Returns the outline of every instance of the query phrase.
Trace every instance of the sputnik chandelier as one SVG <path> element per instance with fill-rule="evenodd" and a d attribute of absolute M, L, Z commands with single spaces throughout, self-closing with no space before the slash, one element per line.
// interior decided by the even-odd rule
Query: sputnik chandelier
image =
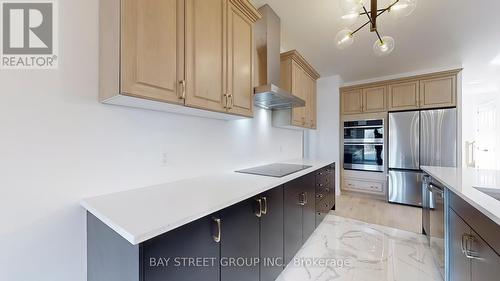
<path fill-rule="evenodd" d="M 351 25 L 355 23 L 360 16 L 367 15 L 368 21 L 353 31 L 350 29 L 344 29 L 338 32 L 335 38 L 338 49 L 344 49 L 351 45 L 354 41 L 354 35 L 363 28 L 369 24 L 370 24 L 370 31 L 376 33 L 377 39 L 372 47 L 376 55 L 381 56 L 387 55 L 393 51 L 395 45 L 393 37 L 385 36 L 381 37 L 378 31 L 377 22 L 377 18 L 381 15 L 387 12 L 390 15 L 397 19 L 398 18 L 410 15 L 415 9 L 417 4 L 417 0 L 389 0 L 395 2 L 382 9 L 378 9 L 377 0 L 371 0 L 371 9 L 369 12 L 365 6 L 367 0 L 340 0 L 341 7 L 343 14 L 341 18 L 342 22 L 346 25 Z"/>

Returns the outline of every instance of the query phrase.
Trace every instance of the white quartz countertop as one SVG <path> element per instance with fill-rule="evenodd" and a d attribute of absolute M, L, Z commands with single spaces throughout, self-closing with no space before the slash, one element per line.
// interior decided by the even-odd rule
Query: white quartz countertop
<path fill-rule="evenodd" d="M 84 199 L 80 202 L 83 207 L 131 243 L 135 245 L 174 229 L 261 193 L 335 162 L 331 160 L 321 160 L 299 159 L 301 160 L 280 161 L 280 163 L 302 164 L 313 166 L 304 170 L 279 178 L 230 172 L 216 174 L 167 183 Z"/>
<path fill-rule="evenodd" d="M 500 201 L 476 189 L 475 187 L 494 189 L 500 190 L 500 171 L 485 170 L 481 170 L 465 168 L 459 168 L 437 167 L 424 166 L 422 169 L 424 171 L 467 202 L 495 222 L 500 225 Z"/>

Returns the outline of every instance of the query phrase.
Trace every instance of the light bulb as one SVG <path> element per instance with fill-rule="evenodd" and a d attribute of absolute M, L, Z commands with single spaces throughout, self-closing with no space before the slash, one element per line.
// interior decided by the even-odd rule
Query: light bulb
<path fill-rule="evenodd" d="M 357 11 L 359 12 L 365 4 L 366 2 L 366 0 L 340 0 L 340 6 L 342 10 L 344 13 L 352 11 Z"/>
<path fill-rule="evenodd" d="M 354 41 L 352 33 L 352 31 L 348 29 L 344 29 L 344 30 L 339 31 L 336 36 L 335 39 L 336 44 L 339 49 L 344 49 L 351 45 Z"/>
<path fill-rule="evenodd" d="M 373 46 L 374 53 L 379 56 L 384 56 L 389 54 L 394 50 L 395 44 L 394 40 L 392 37 L 388 36 L 383 36 L 381 42 L 378 38 L 375 42 Z"/>
<path fill-rule="evenodd" d="M 417 0 L 400 0 L 400 1 L 393 5 L 389 10 L 389 14 L 393 17 L 397 19 L 398 18 L 404 17 L 410 15 L 415 9 L 417 5 Z"/>
<path fill-rule="evenodd" d="M 341 18 L 342 22 L 343 25 L 347 27 L 350 26 L 352 26 L 358 19 L 360 15 L 358 11 L 353 10 L 353 11 L 346 12 Z"/>

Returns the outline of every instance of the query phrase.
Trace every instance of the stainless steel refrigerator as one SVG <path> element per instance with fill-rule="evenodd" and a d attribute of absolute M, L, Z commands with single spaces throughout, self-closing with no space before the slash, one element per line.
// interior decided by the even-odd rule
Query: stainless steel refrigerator
<path fill-rule="evenodd" d="M 443 166 L 452 167 L 456 166 L 457 140 L 457 114 L 456 109 L 439 109 L 437 110 L 427 110 L 389 113 L 389 178 L 388 201 L 394 203 L 398 203 L 416 206 L 422 206 L 422 194 L 421 190 L 422 172 L 419 166 Z"/>

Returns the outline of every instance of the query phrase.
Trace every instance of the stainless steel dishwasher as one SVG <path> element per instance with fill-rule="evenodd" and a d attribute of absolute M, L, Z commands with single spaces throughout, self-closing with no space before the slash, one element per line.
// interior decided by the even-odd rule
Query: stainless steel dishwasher
<path fill-rule="evenodd" d="M 423 204 L 422 217 L 423 231 L 427 237 L 428 242 L 435 262 L 439 269 L 444 279 L 445 252 L 444 235 L 444 188 L 429 176 L 425 174 L 422 186 L 422 192 Z"/>

